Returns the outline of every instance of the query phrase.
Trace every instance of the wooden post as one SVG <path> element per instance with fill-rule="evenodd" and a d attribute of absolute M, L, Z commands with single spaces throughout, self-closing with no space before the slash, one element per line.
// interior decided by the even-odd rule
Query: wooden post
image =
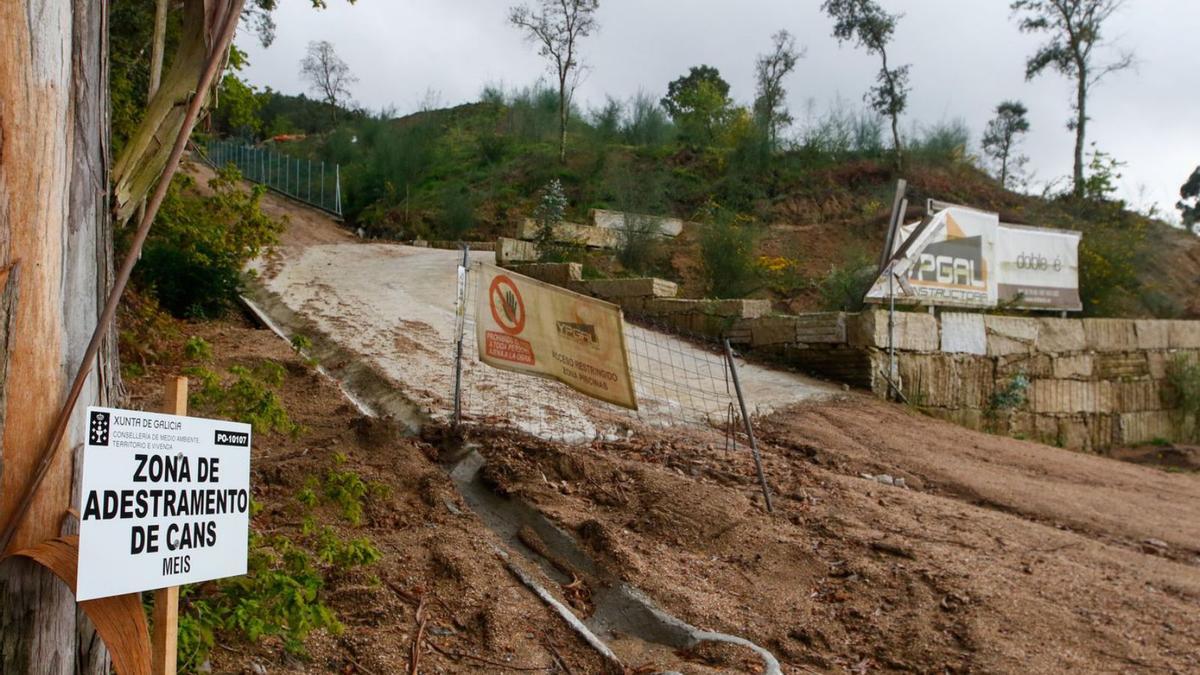
<path fill-rule="evenodd" d="M 175 675 L 177 667 L 178 614 L 179 604 L 179 586 L 172 586 L 155 591 L 151 646 L 152 650 L 152 672 L 156 675 Z M 186 415 L 188 403 L 188 379 L 184 377 L 174 377 L 167 382 L 165 389 L 164 413 L 176 415 Z"/>

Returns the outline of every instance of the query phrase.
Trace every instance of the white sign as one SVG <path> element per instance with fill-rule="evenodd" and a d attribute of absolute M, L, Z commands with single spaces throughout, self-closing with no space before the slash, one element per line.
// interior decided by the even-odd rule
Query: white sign
<path fill-rule="evenodd" d="M 81 601 L 245 574 L 247 562 L 251 426 L 243 423 L 106 408 L 88 407 L 89 432 L 83 459 L 77 600 Z"/>
<path fill-rule="evenodd" d="M 1017 308 L 1080 311 L 1082 306 L 1079 290 L 1079 258 L 1078 253 L 1081 237 L 1080 232 L 1000 224 L 997 251 L 999 275 L 999 302 L 1011 303 Z"/>
<path fill-rule="evenodd" d="M 1081 236 L 1079 232 L 1002 224 L 997 214 L 956 206 L 947 206 L 925 221 L 899 228 L 890 263 L 894 276 L 884 270 L 866 296 L 867 302 L 886 302 L 894 293 L 898 302 L 915 302 L 926 305 L 974 308 L 993 308 L 1001 304 L 1020 309 L 1080 311 L 1078 250 Z"/>
<path fill-rule="evenodd" d="M 893 268 L 898 278 L 890 280 L 886 272 L 880 276 L 868 293 L 868 301 L 882 302 L 894 292 L 900 302 L 901 296 L 924 304 L 976 308 L 995 307 L 997 299 L 997 277 L 994 263 L 995 258 L 998 217 L 994 214 L 958 207 L 952 207 L 939 212 L 928 222 L 901 229 L 893 259 L 896 264 Z"/>

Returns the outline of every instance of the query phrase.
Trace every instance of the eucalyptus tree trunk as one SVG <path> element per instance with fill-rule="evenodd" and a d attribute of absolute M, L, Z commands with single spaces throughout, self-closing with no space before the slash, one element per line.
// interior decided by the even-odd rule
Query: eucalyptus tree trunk
<path fill-rule="evenodd" d="M 1086 66 L 1081 64 L 1077 76 L 1076 102 L 1075 137 L 1073 165 L 1073 193 L 1076 198 L 1081 198 L 1085 196 L 1084 154 L 1087 119 L 1086 107 L 1088 88 L 1087 82 L 1088 74 Z"/>
<path fill-rule="evenodd" d="M 112 278 L 112 236 L 108 210 L 108 160 L 107 3 L 90 0 L 3 0 L 0 4 L 0 476 L 0 522 L 7 523 L 47 441 L 56 416 L 97 321 Z M 23 558 L 9 558 L 0 564 L 0 673 L 107 673 L 108 657 L 101 641 L 77 607 L 69 588 L 45 569 Z M 10 546 L 5 555 L 75 529 L 67 510 L 72 504 L 76 450 L 86 433 L 85 406 L 108 403 L 119 387 L 114 338 L 103 349 L 74 414 L 62 448 Z"/>
<path fill-rule="evenodd" d="M 198 76 L 203 70 L 209 54 L 212 37 L 206 27 L 213 22 L 215 3 L 203 0 L 186 0 L 183 4 L 182 24 L 185 28 L 168 70 L 146 109 L 142 121 L 113 167 L 113 197 L 114 213 L 118 222 L 125 222 L 135 212 L 140 202 L 158 181 L 174 141 L 182 127 L 187 107 L 196 89 Z"/>
<path fill-rule="evenodd" d="M 566 90 L 567 86 L 565 73 L 559 75 L 559 162 L 565 164 L 565 152 L 567 136 L 567 127 L 569 110 L 567 99 L 568 95 Z"/>
<path fill-rule="evenodd" d="M 152 38 L 151 60 L 150 67 L 148 93 L 148 102 L 152 100 L 160 85 L 164 60 L 166 30 L 168 9 L 168 0 L 156 0 L 155 9 L 155 20 Z"/>

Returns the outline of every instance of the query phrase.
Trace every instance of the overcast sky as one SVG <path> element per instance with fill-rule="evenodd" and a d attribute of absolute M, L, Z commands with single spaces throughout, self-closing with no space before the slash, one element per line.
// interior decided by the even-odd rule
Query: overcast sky
<path fill-rule="evenodd" d="M 285 0 L 276 14 L 279 35 L 271 47 L 264 50 L 250 30 L 240 33 L 237 44 L 249 53 L 248 81 L 289 93 L 305 91 L 298 65 L 310 40 L 329 40 L 359 78 L 352 91 L 358 104 L 375 111 L 391 105 L 402 113 L 417 109 L 431 94 L 441 106 L 473 101 L 487 82 L 523 87 L 546 75 L 545 63 L 506 21 L 506 0 L 358 0 L 356 5 L 330 0 L 327 11 L 312 10 L 310 0 Z M 607 94 L 624 99 L 643 89 L 661 97 L 667 83 L 698 63 L 714 66 L 731 85 L 733 99 L 746 104 L 754 98 L 754 57 L 768 49 L 772 32 L 790 30 L 808 53 L 786 83 L 792 113 L 801 121 L 811 99 L 819 112 L 838 99 L 858 107 L 878 68 L 878 60 L 849 45 L 839 47 L 817 0 L 601 0 L 598 18 L 602 29 L 582 46 L 590 71 L 575 98 L 584 109 L 600 105 Z M 1073 136 L 1064 125 L 1071 115 L 1069 81 L 1051 72 L 1030 83 L 1024 81 L 1024 61 L 1043 37 L 1018 33 L 1005 0 L 880 0 L 888 11 L 903 12 L 889 56 L 895 62 L 911 64 L 912 90 L 903 128 L 962 117 L 972 131 L 974 146 L 998 102 L 1015 97 L 1029 106 L 1032 129 L 1021 147 L 1038 182 L 1070 174 Z M 1200 0 L 1130 0 L 1107 28 L 1107 37 L 1138 55 L 1138 69 L 1111 75 L 1093 92 L 1088 140 L 1126 163 L 1121 194 L 1139 209 L 1157 203 L 1175 219 L 1179 187 L 1200 162 L 1200 88 L 1195 87 Z"/>

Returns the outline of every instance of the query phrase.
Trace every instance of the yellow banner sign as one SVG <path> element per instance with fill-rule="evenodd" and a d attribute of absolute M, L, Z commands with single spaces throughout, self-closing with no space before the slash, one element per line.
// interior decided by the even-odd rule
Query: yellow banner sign
<path fill-rule="evenodd" d="M 618 306 L 556 287 L 491 265 L 481 264 L 478 270 L 477 310 L 476 317 L 478 352 L 482 361 L 495 368 L 555 379 L 586 395 L 623 407 L 636 410 L 637 402 L 624 339 L 622 312 Z"/>

